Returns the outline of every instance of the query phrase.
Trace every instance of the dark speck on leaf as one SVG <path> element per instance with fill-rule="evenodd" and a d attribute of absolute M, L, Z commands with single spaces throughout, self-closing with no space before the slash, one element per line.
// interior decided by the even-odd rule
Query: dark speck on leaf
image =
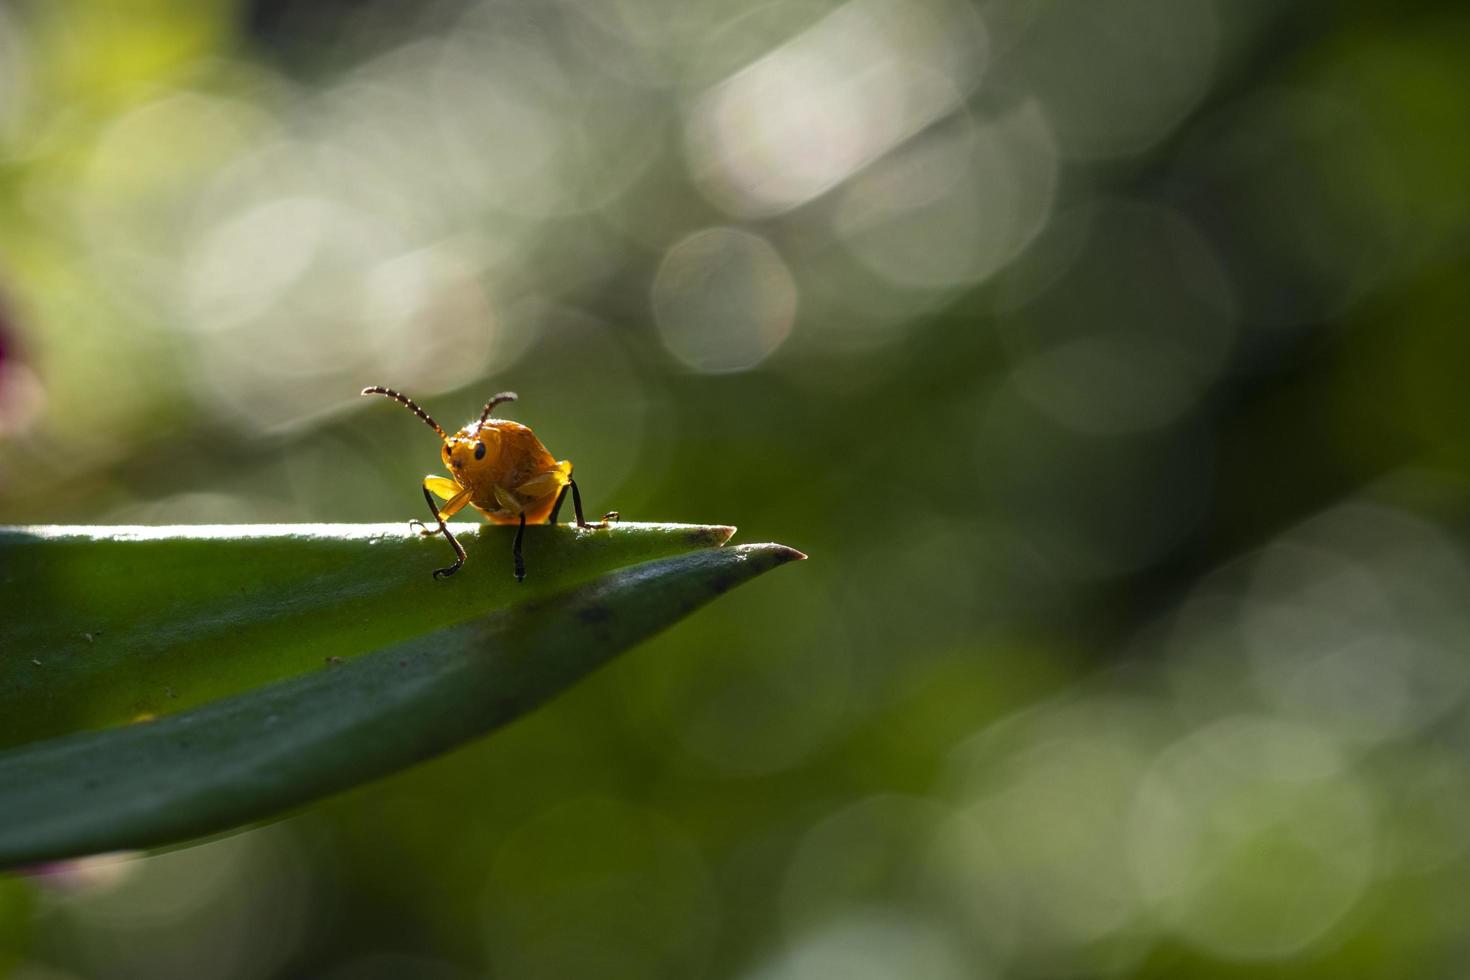
<path fill-rule="evenodd" d="M 599 624 L 610 620 L 613 616 L 612 610 L 605 606 L 597 605 L 589 605 L 581 608 L 577 611 L 577 617 L 583 623 L 591 625 Z"/>
<path fill-rule="evenodd" d="M 731 590 L 738 582 L 735 577 L 727 575 L 721 575 L 712 580 L 709 586 L 709 590 L 712 595 L 719 595 Z"/>

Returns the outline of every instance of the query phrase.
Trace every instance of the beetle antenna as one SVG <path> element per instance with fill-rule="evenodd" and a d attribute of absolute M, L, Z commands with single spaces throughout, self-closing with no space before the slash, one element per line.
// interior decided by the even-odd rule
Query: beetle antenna
<path fill-rule="evenodd" d="M 492 411 L 498 404 L 517 400 L 518 395 L 514 392 L 506 391 L 494 395 L 486 405 L 479 420 L 481 425 L 487 421 Z"/>
<path fill-rule="evenodd" d="M 378 394 L 383 395 L 401 403 L 437 432 L 441 438 L 447 440 L 447 435 L 437 422 L 423 409 L 407 396 L 394 390 L 379 386 L 366 387 L 361 391 L 361 395 Z"/>

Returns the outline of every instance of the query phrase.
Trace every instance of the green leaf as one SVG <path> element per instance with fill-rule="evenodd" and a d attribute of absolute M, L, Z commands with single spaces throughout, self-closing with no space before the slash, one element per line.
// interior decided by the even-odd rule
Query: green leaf
<path fill-rule="evenodd" d="M 438 581 L 430 573 L 452 556 L 442 539 L 421 537 L 403 525 L 342 525 L 0 528 L 0 748 L 83 729 L 98 728 L 169 714 L 417 635 L 568 588 L 613 569 L 724 543 L 735 530 L 728 526 L 629 524 L 585 532 L 567 526 L 527 527 L 524 545 L 528 577 L 520 584 L 511 576 L 511 527 L 453 525 L 470 558 L 457 575 Z"/>
<path fill-rule="evenodd" d="M 330 666 L 157 720 L 30 743 L 0 754 L 0 868 L 108 850 L 152 847 L 194 838 L 261 818 L 442 753 L 531 709 L 620 652 L 758 573 L 803 556 L 784 546 L 767 544 L 711 548 L 648 561 L 599 576 L 558 594 L 506 603 L 473 619 Z M 644 545 L 665 550 L 681 532 L 687 549 L 694 528 L 624 528 L 627 537 L 652 536 Z M 276 536 L 276 546 L 310 549 L 313 539 L 288 543 Z"/>

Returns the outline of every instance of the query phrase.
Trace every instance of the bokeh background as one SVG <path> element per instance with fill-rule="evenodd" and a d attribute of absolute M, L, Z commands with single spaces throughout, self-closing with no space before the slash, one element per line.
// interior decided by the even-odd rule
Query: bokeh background
<path fill-rule="evenodd" d="M 444 0 L 37 0 L 0 6 L 0 522 L 405 521 L 422 510 L 416 482 L 438 459 L 418 422 L 355 394 L 367 383 L 397 386 L 455 425 L 503 387 L 555 453 L 573 458 L 590 507 L 635 519 L 738 523 L 741 540 L 782 540 L 813 556 L 733 594 L 496 737 L 268 827 L 146 860 L 89 862 L 50 877 L 0 879 L 0 973 L 33 980 L 103 977 L 552 978 L 1457 977 L 1470 968 L 1470 537 L 1466 536 L 1470 338 L 1470 11 L 1462 3 L 1252 0 Z"/>

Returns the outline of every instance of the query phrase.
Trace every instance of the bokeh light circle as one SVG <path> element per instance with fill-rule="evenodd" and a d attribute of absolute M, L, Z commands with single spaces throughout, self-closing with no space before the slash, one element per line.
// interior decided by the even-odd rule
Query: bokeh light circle
<path fill-rule="evenodd" d="M 740 371 L 756 366 L 780 347 L 791 331 L 797 304 L 797 289 L 788 267 L 771 243 L 753 233 L 728 226 L 701 230 L 681 240 L 667 251 L 652 287 L 652 301 L 659 333 L 666 348 L 684 364 L 698 371 L 714 373 Z"/>
<path fill-rule="evenodd" d="M 1184 118 L 1208 89 L 1221 42 L 1219 19 L 1213 0 L 1091 0 L 1081 4 L 1041 4 L 1016 55 L 1017 69 L 1025 84 L 1041 99 L 1056 126 L 1060 146 L 1065 156 L 1092 159 L 1138 153 L 1162 138 Z"/>
<path fill-rule="evenodd" d="M 901 976 L 929 980 L 975 980 L 977 975 L 957 944 L 934 925 L 903 910 L 879 906 L 862 909 L 805 936 L 780 952 L 772 961 L 743 976 L 743 980 L 892 980 Z"/>
<path fill-rule="evenodd" d="M 946 0 L 850 0 L 807 29 L 703 94 L 690 108 L 686 125 L 686 150 L 692 175 L 708 198 L 729 213 L 748 217 L 783 213 L 831 190 L 876 158 L 955 109 L 978 82 L 986 63 L 987 39 L 983 24 L 969 5 Z"/>
<path fill-rule="evenodd" d="M 1180 213 L 1151 204 L 1125 200 L 1100 201 L 1060 216 L 1002 285 L 1002 334 L 1015 359 L 1012 377 L 1019 391 L 1050 417 L 1079 432 L 1108 435 L 1157 429 L 1177 420 L 1195 404 L 1225 368 L 1235 339 L 1236 311 L 1233 288 L 1211 244 Z"/>
<path fill-rule="evenodd" d="M 1355 502 L 1321 514 L 1278 539 L 1256 557 L 1240 616 L 1240 631 L 1256 681 L 1267 701 L 1283 714 L 1332 730 L 1342 738 L 1367 744 L 1404 735 L 1429 723 L 1462 702 L 1470 685 L 1470 666 L 1462 655 L 1463 637 L 1470 628 L 1470 568 L 1454 543 L 1436 526 L 1390 507 Z"/>
<path fill-rule="evenodd" d="M 1128 840 L 1132 870 L 1162 923 L 1187 942 L 1220 957 L 1247 960 L 1270 960 L 1298 955 L 1327 934 L 1363 895 L 1373 870 L 1377 823 L 1364 789 L 1346 768 L 1346 759 L 1334 743 L 1312 728 L 1266 718 L 1235 716 L 1211 724 L 1181 739 L 1159 756 L 1138 793 Z"/>
<path fill-rule="evenodd" d="M 1013 258 L 1037 234 L 1050 213 L 1057 175 L 1057 160 L 1047 121 L 1036 102 L 1026 102 L 995 118 L 981 121 L 963 113 L 926 131 L 867 168 L 842 189 L 835 208 L 835 235 L 872 273 L 901 286 L 926 290 L 980 283 Z"/>
<path fill-rule="evenodd" d="M 1100 699 L 1050 704 L 997 723 L 958 745 L 951 753 L 944 794 L 960 803 L 956 815 L 935 838 L 929 864 L 937 890 L 949 896 L 975 932 L 996 946 L 1005 937 L 1015 958 L 1046 974 L 1071 975 L 1096 969 L 1114 972 L 1137 960 L 1148 947 L 1143 897 L 1129 874 L 1128 859 L 1115 845 L 1129 827 L 1133 803 L 1162 725 L 1157 707 L 1147 701 Z"/>

